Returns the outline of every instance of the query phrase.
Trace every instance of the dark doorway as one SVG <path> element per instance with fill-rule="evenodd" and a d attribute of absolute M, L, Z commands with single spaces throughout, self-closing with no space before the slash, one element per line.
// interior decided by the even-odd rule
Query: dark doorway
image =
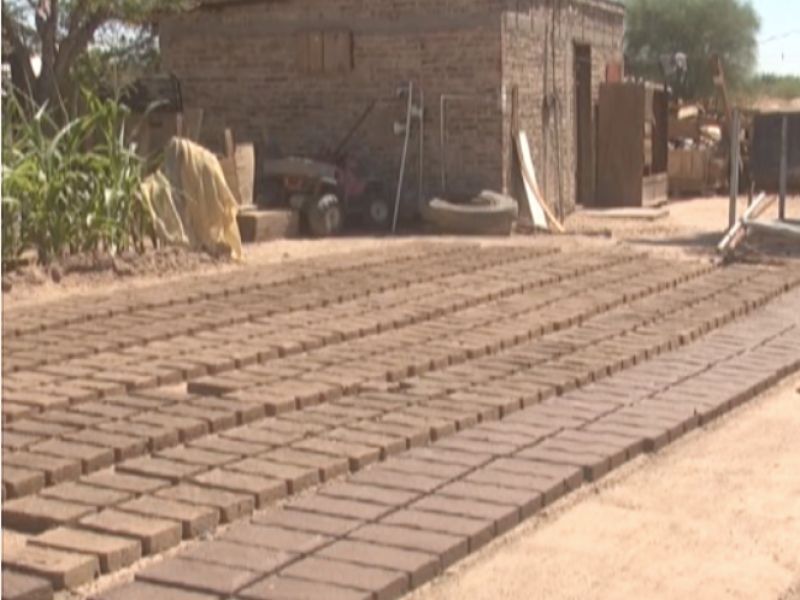
<path fill-rule="evenodd" d="M 586 206 L 594 205 L 594 166 L 592 112 L 592 67 L 591 46 L 577 43 L 574 48 L 575 109 L 576 121 L 575 133 L 576 137 L 576 203 Z"/>

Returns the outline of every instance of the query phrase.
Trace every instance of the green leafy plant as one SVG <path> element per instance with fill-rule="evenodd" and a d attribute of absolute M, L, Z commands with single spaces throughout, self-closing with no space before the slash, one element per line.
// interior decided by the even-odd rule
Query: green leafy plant
<path fill-rule="evenodd" d="M 148 226 L 147 212 L 142 201 L 140 186 L 145 165 L 125 127 L 128 110 L 114 100 L 102 100 L 88 92 L 84 92 L 86 110 L 81 115 L 67 120 L 64 126 L 44 107 L 30 116 L 13 97 L 3 103 L 3 178 L 2 182 L 3 238 L 2 255 L 4 268 L 26 248 L 35 248 L 42 263 L 70 253 L 100 250 L 115 253 L 137 245 L 142 248 L 142 235 Z"/>

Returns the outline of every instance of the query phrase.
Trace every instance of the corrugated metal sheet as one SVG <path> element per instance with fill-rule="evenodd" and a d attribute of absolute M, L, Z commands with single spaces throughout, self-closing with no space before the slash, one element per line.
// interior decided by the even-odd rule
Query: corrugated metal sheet
<path fill-rule="evenodd" d="M 800 191 L 800 112 L 784 113 L 762 113 L 754 116 L 753 121 L 750 162 L 751 170 L 757 189 L 769 192 L 777 192 L 779 187 L 782 131 L 782 123 L 785 115 L 788 119 L 788 169 L 789 175 L 788 186 L 791 191 Z"/>

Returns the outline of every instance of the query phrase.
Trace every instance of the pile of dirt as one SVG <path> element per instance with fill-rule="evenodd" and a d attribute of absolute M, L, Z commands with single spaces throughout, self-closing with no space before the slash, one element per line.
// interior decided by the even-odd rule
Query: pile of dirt
<path fill-rule="evenodd" d="M 2 293 L 16 293 L 37 288 L 47 284 L 64 284 L 101 283 L 114 280 L 145 277 L 160 278 L 199 270 L 211 266 L 229 264 L 229 259 L 215 258 L 205 253 L 189 251 L 175 246 L 145 251 L 144 253 L 126 252 L 116 256 L 105 253 L 91 253 L 74 255 L 48 265 L 42 265 L 32 262 L 2 275 Z"/>

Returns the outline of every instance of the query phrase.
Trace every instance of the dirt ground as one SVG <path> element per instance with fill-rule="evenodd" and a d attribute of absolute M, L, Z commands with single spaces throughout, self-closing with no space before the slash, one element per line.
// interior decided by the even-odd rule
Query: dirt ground
<path fill-rule="evenodd" d="M 81 272 L 80 265 L 76 272 L 59 274 L 59 282 L 55 284 L 50 273 L 37 267 L 30 268 L 23 274 L 13 276 L 11 291 L 2 295 L 2 303 L 8 307 L 45 303 L 65 296 L 86 294 L 101 290 L 109 292 L 156 285 L 165 281 L 178 282 L 250 266 L 266 265 L 316 256 L 357 251 L 388 252 L 393 248 L 419 240 L 419 237 L 382 238 L 378 237 L 363 237 L 320 240 L 281 240 L 265 244 L 245 246 L 245 265 L 213 260 L 206 256 L 169 249 L 135 260 L 122 260 L 95 271 Z M 568 236 L 552 236 L 548 242 L 559 244 L 633 244 L 652 253 L 691 258 L 709 258 L 728 226 L 728 199 L 716 197 L 674 202 L 667 207 L 669 214 L 664 218 L 652 221 L 638 219 L 600 218 L 577 211 L 566 221 Z M 517 244 L 541 240 L 539 236 L 515 236 L 511 238 L 475 240 L 483 244 Z M 800 196 L 789 199 L 787 214 L 789 218 L 800 219 Z M 438 243 L 454 242 L 456 238 L 431 237 L 427 238 Z M 767 219 L 777 217 L 777 205 L 764 215 Z M 746 200 L 741 199 L 740 215 L 746 207 Z"/>
<path fill-rule="evenodd" d="M 639 460 L 598 485 L 579 492 L 454 569 L 442 579 L 412 596 L 413 600 L 580 600 L 684 600 L 692 597 L 707 600 L 800 600 L 800 429 L 800 378 L 794 378 L 709 428 L 697 432 L 659 454 Z"/>

